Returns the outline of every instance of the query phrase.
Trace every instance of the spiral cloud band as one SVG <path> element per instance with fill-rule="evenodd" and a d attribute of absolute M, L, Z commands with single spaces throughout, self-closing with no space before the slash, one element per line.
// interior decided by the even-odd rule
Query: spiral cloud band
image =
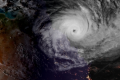
<path fill-rule="evenodd" d="M 82 37 L 84 37 L 87 32 L 87 28 L 88 28 L 86 21 L 84 19 L 83 20 L 81 16 L 77 15 L 73 16 L 69 16 L 65 18 L 63 16 L 63 19 L 60 24 L 60 29 L 63 33 L 64 30 L 64 33 L 66 36 L 67 37 L 72 41 L 78 42 Z"/>
<path fill-rule="evenodd" d="M 88 62 L 86 62 L 82 56 L 84 55 L 80 49 L 76 48 L 75 47 L 71 45 L 71 42 L 79 43 L 79 41 L 80 41 L 86 37 L 89 33 L 88 29 L 90 24 L 87 19 L 87 17 L 88 15 L 84 13 L 87 13 L 87 10 L 83 9 L 82 11 L 74 10 L 68 10 L 61 12 L 63 11 L 59 12 L 63 14 L 59 16 L 55 16 L 51 17 L 52 23 L 42 28 L 40 31 L 42 35 L 42 37 L 40 41 L 40 46 L 41 48 L 44 52 L 47 55 L 51 58 L 53 58 L 55 63 L 54 63 L 58 68 L 58 70 L 66 70 L 70 69 L 74 67 L 82 67 L 88 64 Z"/>

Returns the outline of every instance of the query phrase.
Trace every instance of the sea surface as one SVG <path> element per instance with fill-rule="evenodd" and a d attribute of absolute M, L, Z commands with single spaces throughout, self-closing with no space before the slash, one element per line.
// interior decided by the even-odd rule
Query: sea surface
<path fill-rule="evenodd" d="M 4 9 L 0 9 L 0 14 L 4 14 L 7 18 L 11 19 L 15 19 L 16 17 L 16 12 L 11 11 L 7 11 L 7 13 Z"/>

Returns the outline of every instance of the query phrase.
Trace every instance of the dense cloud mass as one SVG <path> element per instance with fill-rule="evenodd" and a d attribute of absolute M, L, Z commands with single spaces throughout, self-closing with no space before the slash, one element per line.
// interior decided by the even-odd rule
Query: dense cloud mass
<path fill-rule="evenodd" d="M 114 14 L 110 14 L 108 17 L 107 14 L 104 12 L 102 12 L 103 7 L 99 5 L 99 1 L 94 1 L 96 2 L 95 5 L 93 0 L 93 2 L 78 0 L 80 1 L 75 1 L 69 0 L 71 1 L 65 0 L 66 1 L 61 0 L 57 1 L 48 1 L 46 0 L 45 3 L 45 7 L 43 11 L 44 12 L 40 12 L 41 17 L 38 18 L 40 19 L 37 19 L 33 29 L 36 34 L 40 34 L 41 38 L 39 40 L 39 46 L 43 51 L 46 55 L 53 59 L 54 59 L 54 64 L 57 66 L 58 70 L 67 70 L 76 67 L 82 67 L 87 65 L 91 62 L 97 59 L 102 58 L 108 57 L 115 56 L 118 54 L 116 52 L 114 55 L 111 53 L 110 52 L 108 56 L 106 53 L 106 52 L 119 46 L 119 42 L 116 40 L 119 40 L 119 37 L 116 36 L 119 34 L 119 31 L 116 29 L 111 27 L 107 27 L 111 25 L 109 22 L 108 18 Z M 112 35 L 115 35 L 115 39 L 114 41 Z M 112 16 L 111 19 L 112 20 L 113 20 Z M 107 47 L 110 46 L 112 47 Z M 105 17 L 106 15 L 106 19 Z"/>
<path fill-rule="evenodd" d="M 75 48 L 70 46 L 68 39 L 67 40 L 66 36 L 63 35 L 60 31 L 56 30 L 51 30 L 50 32 L 50 30 L 46 32 L 46 30 L 45 29 L 41 30 L 41 31 L 44 37 L 42 37 L 41 41 L 40 39 L 40 44 L 41 44 L 43 45 L 38 45 L 42 48 L 40 49 L 44 49 L 43 52 L 44 50 L 45 54 L 52 58 L 54 58 L 55 62 L 55 66 L 56 64 L 59 68 L 59 70 L 64 70 L 69 69 L 75 67 L 82 67 L 86 65 L 87 65 L 87 64 L 79 53 L 78 51 L 79 50 Z M 43 42 L 44 44 L 42 44 Z"/>
<path fill-rule="evenodd" d="M 63 13 L 61 10 L 61 14 L 57 14 L 56 12 L 56 15 L 60 15 L 55 17 L 54 14 L 52 19 L 52 15 L 51 17 L 50 15 L 52 22 L 45 26 L 38 32 L 40 32 L 42 36 L 39 42 L 40 42 L 40 47 L 45 53 L 47 55 L 51 58 L 54 58 L 54 63 L 58 68 L 58 70 L 66 70 L 70 69 L 74 67 L 83 67 L 87 65 L 87 63 L 82 56 L 79 51 L 80 50 L 71 45 L 69 40 L 70 38 L 71 39 L 74 41 L 76 40 L 78 41 L 82 35 L 84 35 L 86 31 L 81 29 L 80 27 L 80 25 L 83 29 L 85 27 L 86 30 L 86 23 L 83 28 L 83 25 L 82 27 L 81 24 L 85 22 L 82 22 L 81 16 L 80 16 L 81 12 L 76 10 L 74 11 L 76 12 L 72 12 L 75 10 L 66 10 L 65 12 L 63 9 Z M 73 30 L 76 30 L 76 32 L 73 32 Z M 70 34 L 72 33 L 72 35 L 68 35 Z M 76 20 L 77 18 L 78 18 L 78 20 Z M 80 30 L 82 31 L 81 33 Z M 79 17 L 81 18 L 79 18 L 77 17 Z M 75 36 L 76 34 L 76 38 Z M 69 39 L 67 38 L 69 37 Z"/>

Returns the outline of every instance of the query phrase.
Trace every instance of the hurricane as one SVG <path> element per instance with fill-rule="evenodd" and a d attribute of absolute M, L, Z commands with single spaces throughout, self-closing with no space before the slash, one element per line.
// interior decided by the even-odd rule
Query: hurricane
<path fill-rule="evenodd" d="M 83 49 L 84 47 L 82 46 L 80 47 L 81 44 L 84 39 L 85 38 L 92 33 L 93 29 L 90 16 L 89 16 L 90 14 L 87 8 L 84 7 L 79 4 L 77 9 L 68 9 L 57 11 L 59 12 L 53 15 L 49 15 L 49 16 L 46 20 L 49 18 L 51 21 L 51 22 L 42 27 L 43 28 L 39 31 L 38 31 L 41 35 L 41 37 L 39 41 L 40 44 L 39 45 L 42 50 L 43 48 L 44 53 L 51 58 L 54 58 L 54 63 L 56 66 L 56 70 L 58 70 L 62 71 L 77 67 L 83 67 L 89 64 L 91 61 L 87 61 L 84 56 Z M 96 27 L 98 26 L 94 26 L 94 28 Z M 40 25 L 43 23 L 39 24 Z"/>
<path fill-rule="evenodd" d="M 33 29 L 35 33 L 40 35 L 41 37 L 39 40 L 39 44 L 38 44 L 41 50 L 50 58 L 54 60 L 54 65 L 56 65 L 56 70 L 61 71 L 68 70 L 77 67 L 83 67 L 88 65 L 94 61 L 99 59 L 114 56 L 118 55 L 116 54 L 111 54 L 110 52 L 110 55 L 104 54 L 102 53 L 105 53 L 118 47 L 119 46 L 119 42 L 113 40 L 112 34 L 113 35 L 115 35 L 117 40 L 118 38 L 115 34 L 119 34 L 119 32 L 117 29 L 110 27 L 108 27 L 103 23 L 101 18 L 99 18 L 99 15 L 90 4 L 88 7 L 87 5 L 88 4 L 83 1 L 71 1 L 70 3 L 67 1 L 59 0 L 61 1 L 46 1 L 46 9 L 44 9 L 43 15 L 44 16 L 38 19 L 37 19 Z M 57 5 L 53 6 L 54 3 L 60 3 Z M 101 21 L 101 22 L 99 21 L 100 19 Z M 112 47 L 107 47 L 110 46 Z"/>

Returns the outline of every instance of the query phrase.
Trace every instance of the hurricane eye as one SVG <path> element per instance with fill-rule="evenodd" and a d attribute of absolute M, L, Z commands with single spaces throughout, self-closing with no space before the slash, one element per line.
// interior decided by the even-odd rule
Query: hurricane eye
<path fill-rule="evenodd" d="M 67 19 L 62 22 L 60 27 L 61 31 L 63 31 L 68 39 L 76 42 L 77 41 L 78 41 L 84 36 L 86 31 L 86 27 L 84 25 L 83 21 L 81 19 L 71 18 L 73 19 L 69 18 L 71 19 Z"/>
<path fill-rule="evenodd" d="M 73 33 L 76 33 L 77 32 L 74 28 L 73 31 Z"/>

